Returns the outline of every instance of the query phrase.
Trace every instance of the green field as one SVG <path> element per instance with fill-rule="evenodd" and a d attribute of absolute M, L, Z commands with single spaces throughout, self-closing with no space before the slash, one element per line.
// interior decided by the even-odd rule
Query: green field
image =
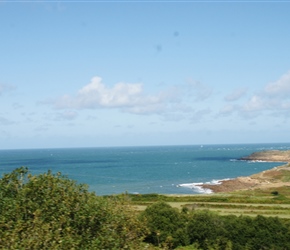
<path fill-rule="evenodd" d="M 181 209 L 185 207 L 191 210 L 200 210 L 204 209 L 216 212 L 221 215 L 243 215 L 254 216 L 258 215 L 278 217 L 288 219 L 290 218 L 290 188 L 285 186 L 274 189 L 254 190 L 238 191 L 230 193 L 223 193 L 204 195 L 160 195 L 156 194 L 134 195 L 127 195 L 136 210 L 141 211 L 145 210 L 147 206 L 159 201 L 163 201 L 176 208 Z"/>

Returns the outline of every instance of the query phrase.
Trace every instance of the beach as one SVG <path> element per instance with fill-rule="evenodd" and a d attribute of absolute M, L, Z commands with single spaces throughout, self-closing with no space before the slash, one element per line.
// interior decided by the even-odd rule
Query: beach
<path fill-rule="evenodd" d="M 234 179 L 221 181 L 219 185 L 204 184 L 200 186 L 205 189 L 210 189 L 213 193 L 224 192 L 230 192 L 239 190 L 258 189 L 264 189 L 275 188 L 283 186 L 290 186 L 290 181 L 287 181 L 287 178 L 283 178 L 289 174 L 290 174 L 290 150 L 285 151 L 273 150 L 268 151 L 256 152 L 249 156 L 241 158 L 241 160 L 254 161 L 280 162 L 287 162 L 286 164 L 267 170 L 261 172 L 247 177 L 238 177 Z"/>

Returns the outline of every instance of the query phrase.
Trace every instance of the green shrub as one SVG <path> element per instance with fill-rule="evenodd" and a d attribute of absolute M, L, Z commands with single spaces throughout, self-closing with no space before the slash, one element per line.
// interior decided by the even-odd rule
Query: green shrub
<path fill-rule="evenodd" d="M 88 191 L 86 185 L 79 185 L 74 181 L 70 180 L 59 173 L 53 175 L 50 171 L 44 174 L 33 176 L 29 174 L 27 168 L 22 167 L 9 174 L 5 174 L 0 181 L 0 249 L 122 249 L 133 248 L 138 245 L 142 241 L 145 230 L 143 225 L 136 219 L 138 218 L 122 198 L 107 198 L 99 197 Z"/>
<path fill-rule="evenodd" d="M 149 229 L 150 233 L 145 240 L 157 246 L 163 246 L 169 248 L 169 249 L 174 248 L 180 245 L 186 245 L 189 243 L 188 238 L 186 232 L 186 218 L 184 213 L 180 213 L 177 209 L 173 208 L 165 202 L 158 202 L 148 207 L 142 212 L 141 216 L 141 220 L 145 221 Z"/>
<path fill-rule="evenodd" d="M 190 240 L 191 245 L 196 242 L 200 245 L 201 249 L 210 249 L 210 246 L 214 245 L 224 250 L 228 241 L 227 234 L 224 226 L 224 222 L 221 216 L 207 210 L 202 210 L 198 211 L 194 211 L 190 216 L 187 226 L 187 230 Z"/>

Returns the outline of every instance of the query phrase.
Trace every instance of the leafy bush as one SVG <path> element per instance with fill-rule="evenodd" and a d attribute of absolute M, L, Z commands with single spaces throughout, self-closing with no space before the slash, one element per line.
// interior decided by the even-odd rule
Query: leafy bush
<path fill-rule="evenodd" d="M 186 232 L 186 218 L 184 214 L 173 208 L 165 202 L 158 202 L 154 204 L 146 208 L 146 209 L 141 215 L 141 220 L 145 221 L 149 229 L 150 233 L 145 240 L 157 246 L 162 246 L 170 249 L 180 245 L 186 245 L 189 243 Z"/>
<path fill-rule="evenodd" d="M 124 200 L 120 198 L 107 198 L 99 197 L 88 191 L 86 185 L 79 185 L 58 173 L 54 175 L 50 172 L 36 176 L 29 174 L 27 168 L 22 167 L 9 174 L 5 174 L 0 181 L 0 249 L 130 249 L 138 245 L 142 241 L 145 230 L 143 225 L 137 219 L 137 217 Z"/>
<path fill-rule="evenodd" d="M 166 249 L 172 249 L 178 247 L 178 249 L 223 249 L 228 250 L 232 249 L 239 250 L 247 249 L 251 250 L 262 249 L 290 249 L 290 229 L 288 224 L 284 221 L 276 217 L 266 217 L 259 215 L 255 217 L 242 216 L 238 217 L 234 215 L 222 216 L 207 210 L 197 210 L 189 211 L 184 209 L 180 212 L 164 202 L 158 202 L 149 206 L 141 215 L 142 219 L 147 223 L 150 233 L 145 239 L 148 242 Z"/>
<path fill-rule="evenodd" d="M 187 231 L 188 232 L 191 244 L 196 242 L 200 245 L 201 249 L 210 249 L 210 247 L 215 246 L 214 250 L 215 249 L 226 249 L 229 241 L 227 237 L 227 232 L 225 228 L 225 224 L 221 216 L 207 210 L 203 210 L 199 211 L 196 211 L 191 214 L 188 220 Z"/>

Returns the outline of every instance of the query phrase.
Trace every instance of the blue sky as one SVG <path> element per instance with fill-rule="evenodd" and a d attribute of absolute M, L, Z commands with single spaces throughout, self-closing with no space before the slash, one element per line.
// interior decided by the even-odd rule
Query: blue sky
<path fill-rule="evenodd" d="M 0 1 L 0 149 L 21 148 L 86 147 L 115 146 L 213 144 L 233 143 L 290 142 L 290 48 L 290 2 L 244 1 L 157 1 L 83 1 Z"/>

